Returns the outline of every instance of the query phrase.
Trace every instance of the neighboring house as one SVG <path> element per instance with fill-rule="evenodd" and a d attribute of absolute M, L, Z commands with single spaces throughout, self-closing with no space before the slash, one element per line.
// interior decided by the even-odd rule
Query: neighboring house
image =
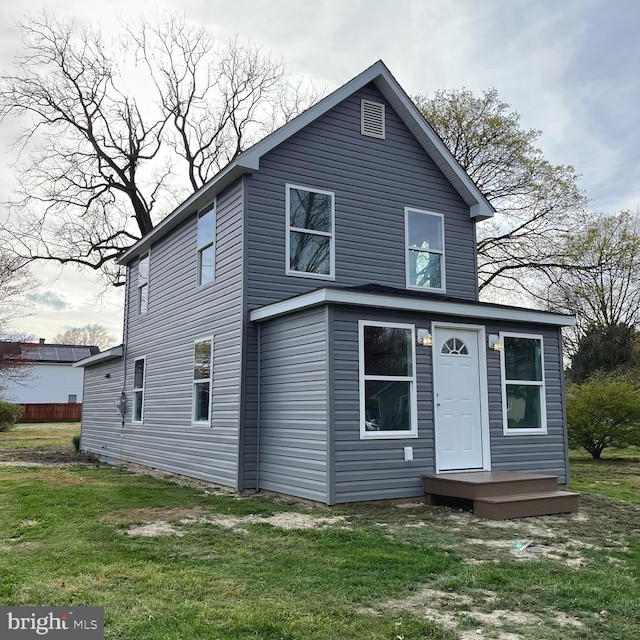
<path fill-rule="evenodd" d="M 549 473 L 567 482 L 568 467 L 560 328 L 574 322 L 565 315 L 479 302 L 476 260 L 476 223 L 492 217 L 495 212 L 380 61 L 329 96 L 240 155 L 120 258 L 128 272 L 123 346 L 86 358 L 82 448 L 111 461 L 126 460 L 245 490 L 266 489 L 333 504 L 361 500 L 418 496 L 422 493 L 421 475 L 457 470 L 510 470 Z"/>
<path fill-rule="evenodd" d="M 73 367 L 74 363 L 100 352 L 97 346 L 46 344 L 44 338 L 36 343 L 0 342 L 0 358 L 7 366 L 7 371 L 15 371 L 19 375 L 9 376 L 2 380 L 2 396 L 12 402 L 24 405 L 28 413 L 30 405 L 77 404 L 83 401 L 83 370 Z"/>

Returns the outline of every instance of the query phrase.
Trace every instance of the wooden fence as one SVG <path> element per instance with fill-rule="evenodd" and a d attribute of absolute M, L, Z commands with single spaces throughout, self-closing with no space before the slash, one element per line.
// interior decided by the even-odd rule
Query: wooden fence
<path fill-rule="evenodd" d="M 45 422 L 68 421 L 81 421 L 82 403 L 46 403 L 44 404 L 23 404 L 24 412 L 21 422 Z"/>

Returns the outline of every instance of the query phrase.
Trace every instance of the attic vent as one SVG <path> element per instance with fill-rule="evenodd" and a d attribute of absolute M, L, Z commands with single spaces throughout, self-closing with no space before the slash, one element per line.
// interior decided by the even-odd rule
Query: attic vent
<path fill-rule="evenodd" d="M 361 100 L 361 131 L 362 135 L 383 139 L 385 138 L 385 105 L 365 100 Z"/>

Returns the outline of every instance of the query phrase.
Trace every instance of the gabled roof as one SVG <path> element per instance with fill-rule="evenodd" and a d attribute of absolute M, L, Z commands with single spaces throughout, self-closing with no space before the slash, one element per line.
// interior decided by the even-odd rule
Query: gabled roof
<path fill-rule="evenodd" d="M 230 163 L 158 224 L 155 228 L 119 257 L 118 262 L 124 264 L 145 251 L 155 242 L 166 235 L 191 215 L 211 202 L 220 193 L 243 175 L 260 170 L 260 158 L 372 81 L 470 208 L 471 217 L 480 220 L 491 218 L 496 211 L 459 164 L 438 135 L 425 119 L 382 61 L 378 61 L 341 87 L 239 155 Z"/>
<path fill-rule="evenodd" d="M 96 346 L 51 344 L 37 343 L 24 343 L 4 341 L 0 343 L 0 359 L 4 358 L 37 364 L 38 363 L 73 363 L 98 353 L 100 349 Z"/>

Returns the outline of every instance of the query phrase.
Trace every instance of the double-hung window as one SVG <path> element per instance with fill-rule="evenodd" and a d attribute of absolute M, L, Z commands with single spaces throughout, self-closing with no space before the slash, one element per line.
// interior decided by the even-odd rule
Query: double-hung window
<path fill-rule="evenodd" d="M 135 360 L 134 364 L 133 403 L 132 422 L 137 423 L 142 423 L 144 414 L 144 395 L 146 358 L 143 357 Z"/>
<path fill-rule="evenodd" d="M 334 237 L 335 207 L 334 193 L 290 185 L 286 185 L 286 234 L 286 274 L 327 279 L 334 279 L 334 266 L 335 262 Z"/>
<path fill-rule="evenodd" d="M 442 214 L 423 211 L 406 207 L 405 212 L 406 256 L 406 266 L 407 288 L 427 290 L 445 291 L 444 218 Z"/>
<path fill-rule="evenodd" d="M 210 425 L 211 388 L 212 374 L 212 338 L 198 340 L 194 344 L 193 390 L 193 404 L 192 419 L 194 424 L 206 426 Z"/>
<path fill-rule="evenodd" d="M 198 258 L 197 271 L 197 280 L 199 286 L 209 284 L 214 282 L 215 274 L 215 235 L 216 217 L 215 202 L 198 214 L 197 242 L 198 246 L 197 251 Z"/>
<path fill-rule="evenodd" d="M 409 325 L 359 321 L 360 392 L 360 431 L 362 439 L 417 437 L 417 413 L 414 327 Z"/>
<path fill-rule="evenodd" d="M 547 433 L 545 393 L 543 347 L 543 336 L 505 332 L 500 334 L 503 347 L 501 354 L 503 421 L 504 434 Z"/>
<path fill-rule="evenodd" d="M 146 314 L 148 310 L 149 290 L 149 252 L 139 258 L 138 267 L 137 308 L 140 315 Z"/>

